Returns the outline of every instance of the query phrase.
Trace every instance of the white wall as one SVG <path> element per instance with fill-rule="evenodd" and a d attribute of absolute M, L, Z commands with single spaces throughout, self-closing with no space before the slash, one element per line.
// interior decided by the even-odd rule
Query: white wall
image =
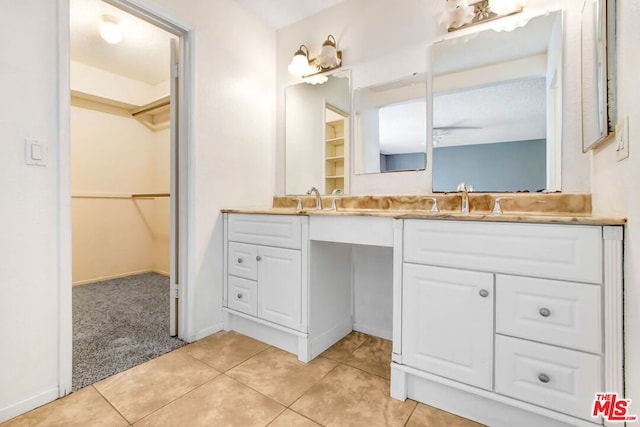
<path fill-rule="evenodd" d="M 58 100 L 56 2 L 49 0 L 0 1 L 0 34 L 8 41 L 0 51 L 0 92 L 3 96 L 0 118 L 0 219 L 4 229 L 0 243 L 0 270 L 3 295 L 0 304 L 2 350 L 0 356 L 0 421 L 57 397 L 59 380 L 58 359 L 59 351 L 58 294 L 61 286 L 72 286 L 61 282 L 58 266 L 59 195 L 57 130 Z M 194 182 L 194 232 L 193 274 L 188 285 L 197 301 L 190 338 L 213 332 L 220 326 L 222 286 L 222 228 L 218 210 L 227 207 L 269 206 L 275 189 L 274 99 L 275 69 L 275 33 L 230 0 L 204 1 L 194 0 L 149 0 L 138 3 L 152 5 L 192 27 L 195 40 L 195 73 L 192 129 Z M 46 167 L 25 166 L 23 138 L 27 136 L 49 141 L 50 164 Z"/>
<path fill-rule="evenodd" d="M 57 107 L 57 59 L 56 2 L 48 0 L 26 0 L 18 2 L 2 0 L 0 4 L 0 35 L 5 42 L 0 50 L 0 89 L 3 99 L 0 109 L 0 223 L 3 229 L 0 241 L 0 286 L 3 296 L 0 300 L 0 385 L 0 421 L 19 412 L 23 401 L 35 406 L 58 396 L 58 236 L 58 224 Z M 49 160 L 47 167 L 25 166 L 24 137 L 31 137 L 48 142 Z"/>
<path fill-rule="evenodd" d="M 227 207 L 241 207 L 270 206 L 275 189 L 275 135 L 274 131 L 275 33 L 231 0 L 203 1 L 149 0 L 145 1 L 194 28 L 195 69 L 192 134 L 193 138 L 192 166 L 195 179 L 195 192 L 192 196 L 194 212 L 193 231 L 192 276 L 188 284 L 190 296 L 196 305 L 195 313 L 191 313 L 191 339 L 205 336 L 218 330 L 221 326 L 222 286 L 222 225 L 220 209 Z"/>
<path fill-rule="evenodd" d="M 594 210 L 597 214 L 627 217 L 628 221 L 625 233 L 625 316 L 626 390 L 627 396 L 633 400 L 630 414 L 640 415 L 640 335 L 637 330 L 640 323 L 640 237 L 640 198 L 639 194 L 640 172 L 640 104 L 637 98 L 640 93 L 640 83 L 637 76 L 640 68 L 640 58 L 638 54 L 640 47 L 640 0 L 617 1 L 618 67 L 618 119 L 629 116 L 629 158 L 621 162 L 616 162 L 615 142 L 611 142 L 593 152 L 592 172 L 592 186 Z"/>
<path fill-rule="evenodd" d="M 277 193 L 284 193 L 284 87 L 299 82 L 288 73 L 287 66 L 294 52 L 301 43 L 309 47 L 311 57 L 316 57 L 327 34 L 334 34 L 343 53 L 343 68 L 352 69 L 352 88 L 358 88 L 398 79 L 414 73 L 429 70 L 428 47 L 446 34 L 442 24 L 437 23 L 445 3 L 416 0 L 394 0 L 392 8 L 388 0 L 348 0 L 340 4 L 278 31 L 277 36 L 277 84 L 276 88 L 277 106 Z M 565 80 L 564 92 L 563 175 L 563 192 L 589 192 L 589 156 L 583 154 L 581 149 L 580 106 L 580 78 L 578 74 Z M 431 189 L 431 158 L 428 158 L 427 171 L 351 176 L 351 192 L 355 194 L 380 193 L 429 193 Z M 529 10 L 566 9 L 564 26 L 565 71 L 578 73 L 580 69 L 580 32 L 581 2 L 574 0 L 531 0 L 526 4 Z"/>

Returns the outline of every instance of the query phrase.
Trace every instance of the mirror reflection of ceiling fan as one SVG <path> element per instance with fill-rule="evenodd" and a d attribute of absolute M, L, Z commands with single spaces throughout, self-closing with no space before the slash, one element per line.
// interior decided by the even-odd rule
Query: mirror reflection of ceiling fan
<path fill-rule="evenodd" d="M 453 131 L 463 129 L 480 129 L 480 126 L 466 126 L 458 124 L 454 124 L 449 126 L 437 126 L 433 127 L 433 146 L 436 147 L 439 145 L 442 140 L 440 139 L 444 136 L 450 135 Z M 457 123 L 462 123 L 461 121 Z"/>

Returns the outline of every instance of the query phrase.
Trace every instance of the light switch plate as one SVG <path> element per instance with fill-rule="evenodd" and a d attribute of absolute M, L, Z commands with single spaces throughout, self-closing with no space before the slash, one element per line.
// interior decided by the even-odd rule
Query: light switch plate
<path fill-rule="evenodd" d="M 27 165 L 42 166 L 46 166 L 47 153 L 47 149 L 46 144 L 42 141 L 37 140 L 32 138 L 25 138 L 25 162 Z"/>
<path fill-rule="evenodd" d="M 620 121 L 616 127 L 616 157 L 617 161 L 621 161 L 629 157 L 629 117 L 627 116 Z"/>

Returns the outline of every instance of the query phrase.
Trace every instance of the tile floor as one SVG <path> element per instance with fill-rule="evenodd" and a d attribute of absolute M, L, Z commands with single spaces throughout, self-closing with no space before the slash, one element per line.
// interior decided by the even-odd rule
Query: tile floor
<path fill-rule="evenodd" d="M 390 341 L 353 332 L 308 364 L 298 361 L 294 355 L 234 332 L 220 332 L 92 385 L 61 399 L 4 423 L 3 427 L 26 426 L 141 426 L 273 426 L 423 426 L 478 427 L 482 425 L 410 400 L 400 402 L 389 397 L 391 346 Z"/>

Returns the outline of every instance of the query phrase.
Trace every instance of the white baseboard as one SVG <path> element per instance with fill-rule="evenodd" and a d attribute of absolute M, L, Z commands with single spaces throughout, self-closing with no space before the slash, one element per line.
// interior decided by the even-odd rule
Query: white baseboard
<path fill-rule="evenodd" d="M 219 323 L 203 329 L 199 331 L 195 334 L 193 342 L 194 341 L 196 341 L 211 335 L 220 331 L 223 330 L 223 323 Z"/>
<path fill-rule="evenodd" d="M 392 330 L 388 330 L 386 329 L 373 327 L 366 325 L 360 323 L 354 322 L 353 326 L 353 330 L 359 332 L 369 335 L 389 340 L 393 339 L 392 338 Z"/>
<path fill-rule="evenodd" d="M 310 358 L 312 359 L 319 355 L 352 331 L 352 323 L 350 318 L 347 319 L 321 334 L 313 336 L 309 341 L 310 352 Z"/>
<path fill-rule="evenodd" d="M 59 394 L 57 386 L 39 394 L 7 407 L 0 409 L 0 423 L 6 421 L 57 399 Z"/>

